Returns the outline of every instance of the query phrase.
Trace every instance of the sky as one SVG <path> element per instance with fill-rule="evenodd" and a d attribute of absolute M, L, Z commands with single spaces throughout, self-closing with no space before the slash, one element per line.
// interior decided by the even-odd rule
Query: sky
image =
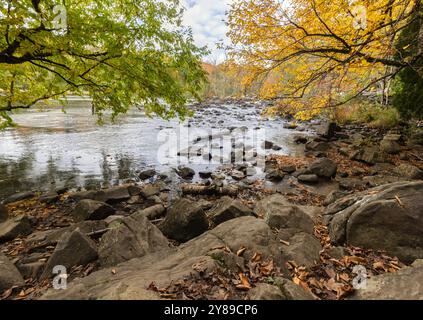
<path fill-rule="evenodd" d="M 224 51 L 216 48 L 216 43 L 224 40 L 227 44 L 227 39 L 225 35 L 227 31 L 227 27 L 224 22 L 225 18 L 225 13 L 229 8 L 229 4 L 234 0 L 181 0 L 185 8 L 184 19 L 184 25 L 191 27 L 195 43 L 199 46 L 203 46 L 207 45 L 211 53 L 205 60 L 209 62 L 222 62 L 225 58 Z"/>

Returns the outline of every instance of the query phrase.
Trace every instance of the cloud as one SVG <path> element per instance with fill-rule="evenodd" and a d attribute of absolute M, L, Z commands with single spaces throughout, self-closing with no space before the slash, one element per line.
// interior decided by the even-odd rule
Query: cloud
<path fill-rule="evenodd" d="M 185 8 L 184 17 L 184 25 L 191 27 L 195 43 L 199 46 L 207 46 L 211 53 L 207 60 L 211 61 L 216 60 L 219 62 L 224 59 L 224 51 L 217 49 L 216 44 L 223 41 L 223 42 L 227 43 L 226 33 L 227 31 L 227 27 L 224 22 L 226 18 L 225 13 L 228 10 L 229 6 L 234 0 L 183 0 L 182 3 Z"/>

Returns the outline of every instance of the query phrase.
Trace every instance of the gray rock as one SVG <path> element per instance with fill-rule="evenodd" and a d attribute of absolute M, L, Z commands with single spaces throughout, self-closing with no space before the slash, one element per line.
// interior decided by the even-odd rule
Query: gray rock
<path fill-rule="evenodd" d="M 14 239 L 19 236 L 25 236 L 31 233 L 32 229 L 30 221 L 27 216 L 18 216 L 20 217 L 11 218 L 0 224 L 0 244 Z"/>
<path fill-rule="evenodd" d="M 296 135 L 293 137 L 293 141 L 298 144 L 306 144 L 308 140 L 306 136 L 302 135 Z"/>
<path fill-rule="evenodd" d="M 284 246 L 282 252 L 284 258 L 288 261 L 295 261 L 298 265 L 302 265 L 308 268 L 311 267 L 320 261 L 320 251 L 323 249 L 320 243 L 312 234 L 304 232 L 295 232 L 293 236 L 286 238 L 284 234 L 284 230 L 280 230 L 279 236 L 283 240 L 289 242 L 289 246 Z"/>
<path fill-rule="evenodd" d="M 374 146 L 372 147 L 365 147 L 358 150 L 351 154 L 351 159 L 369 164 L 373 164 L 386 161 L 386 155 L 382 152 L 378 146 Z"/>
<path fill-rule="evenodd" d="M 104 202 L 107 200 L 105 192 L 102 190 L 90 190 L 86 191 L 83 191 L 74 193 L 69 195 L 69 198 L 78 201 L 86 199 L 94 200 Z"/>
<path fill-rule="evenodd" d="M 298 181 L 305 183 L 315 183 L 319 181 L 319 179 L 317 175 L 315 174 L 302 174 L 297 177 Z"/>
<path fill-rule="evenodd" d="M 16 266 L 19 271 L 24 278 L 25 279 L 37 279 L 41 274 L 46 264 L 45 262 L 39 261 L 34 261 L 36 262 L 22 263 L 21 263 Z"/>
<path fill-rule="evenodd" d="M 85 265 L 97 259 L 98 256 L 95 244 L 85 235 L 77 229 L 72 232 L 67 232 L 60 238 L 56 247 L 53 253 L 47 262 L 46 267 L 41 277 L 43 279 L 53 276 L 53 268 L 58 265 L 66 266 L 68 273 L 73 266 Z"/>
<path fill-rule="evenodd" d="M 18 286 L 19 287 L 25 284 L 24 280 L 21 274 L 15 266 L 4 254 L 0 253 L 0 292 L 1 292 L 14 286 Z"/>
<path fill-rule="evenodd" d="M 167 237 L 183 242 L 187 241 L 201 234 L 207 230 L 209 225 L 207 218 L 202 208 L 198 203 L 183 198 L 177 200 L 169 209 L 164 221 L 159 224 L 159 228 Z"/>
<path fill-rule="evenodd" d="M 91 220 L 101 220 L 115 213 L 115 209 L 111 206 L 103 202 L 88 199 L 84 199 L 79 202 L 76 206 L 72 213 L 72 214 L 76 221 Z"/>
<path fill-rule="evenodd" d="M 155 185 L 149 184 L 142 186 L 140 193 L 144 198 L 148 198 L 159 194 L 160 192 L 160 187 Z"/>
<path fill-rule="evenodd" d="M 45 203 L 50 204 L 58 201 L 60 197 L 57 193 L 53 192 L 55 193 L 51 193 L 45 194 L 39 197 L 39 200 L 41 203 Z"/>
<path fill-rule="evenodd" d="M 408 179 L 416 180 L 423 179 L 423 170 L 420 169 L 410 164 L 401 164 L 401 165 L 395 168 L 394 171 L 397 174 L 401 177 Z"/>
<path fill-rule="evenodd" d="M 396 256 L 406 263 L 423 257 L 423 204 L 421 200 L 423 196 L 423 182 L 399 182 L 391 184 L 380 186 L 363 193 L 359 193 L 342 198 L 327 208 L 326 217 L 329 224 L 329 232 L 333 243 L 341 245 L 345 244 L 378 250 L 385 250 L 391 255 Z"/>
<path fill-rule="evenodd" d="M 232 170 L 230 174 L 230 175 L 233 179 L 238 181 L 244 179 L 245 177 L 245 173 L 241 171 L 237 170 Z"/>
<path fill-rule="evenodd" d="M 329 179 L 335 176 L 337 171 L 337 165 L 331 160 L 327 158 L 322 158 L 315 161 L 309 166 L 309 170 L 314 174 L 320 177 L 324 178 Z"/>
<path fill-rule="evenodd" d="M 199 174 L 200 178 L 205 179 L 211 178 L 212 174 L 212 172 L 210 171 L 200 171 Z"/>
<path fill-rule="evenodd" d="M 128 186 L 117 186 L 112 188 L 104 189 L 103 191 L 105 195 L 105 202 L 110 203 L 114 203 L 123 201 L 129 199 L 131 196 L 128 190 Z"/>
<path fill-rule="evenodd" d="M 332 122 L 326 122 L 319 126 L 317 130 L 316 130 L 319 135 L 326 138 L 332 138 L 335 134 L 337 127 L 336 123 Z"/>
<path fill-rule="evenodd" d="M 0 203 L 0 223 L 1 223 L 7 220 L 9 216 L 7 207 L 4 205 Z"/>
<path fill-rule="evenodd" d="M 144 216 L 151 220 L 157 219 L 158 218 L 164 214 L 166 210 L 163 204 L 157 204 L 150 207 L 148 207 L 133 214 L 133 216 Z"/>
<path fill-rule="evenodd" d="M 3 204 L 7 204 L 24 200 L 32 198 L 36 196 L 35 192 L 30 191 L 28 192 L 23 192 L 14 194 L 6 198 L 3 202 Z"/>
<path fill-rule="evenodd" d="M 212 221 L 214 225 L 217 225 L 228 220 L 236 218 L 243 216 L 248 216 L 253 214 L 252 210 L 251 210 L 240 202 L 239 200 L 234 200 L 228 196 L 224 196 L 215 202 L 214 206 L 207 212 L 207 217 Z"/>
<path fill-rule="evenodd" d="M 282 293 L 278 286 L 273 285 L 265 283 L 259 283 L 253 288 L 249 291 L 248 295 L 250 300 L 286 300 L 284 295 Z"/>
<path fill-rule="evenodd" d="M 325 152 L 329 150 L 331 146 L 330 145 L 328 142 L 316 141 L 311 141 L 307 143 L 306 144 L 305 146 L 306 150 L 313 151 Z"/>
<path fill-rule="evenodd" d="M 265 179 L 276 182 L 280 181 L 285 177 L 285 173 L 281 170 L 277 169 L 268 169 L 270 170 L 266 170 L 266 172 Z"/>
<path fill-rule="evenodd" d="M 100 263 L 103 267 L 116 265 L 120 263 L 137 257 L 141 257 L 149 253 L 157 251 L 168 247 L 168 242 L 158 228 L 149 222 L 146 216 L 137 215 L 120 219 L 108 226 L 113 228 L 102 236 L 99 246 L 99 259 Z"/>
<path fill-rule="evenodd" d="M 183 179 L 190 180 L 194 177 L 195 173 L 196 172 L 192 169 L 188 167 L 186 167 L 180 166 L 176 171 L 179 176 Z"/>
<path fill-rule="evenodd" d="M 284 296 L 285 296 L 286 300 L 315 300 L 315 297 L 310 293 L 306 291 L 301 287 L 297 285 L 293 282 L 289 280 L 284 278 L 279 277 L 275 279 L 275 283 L 280 289 Z"/>
<path fill-rule="evenodd" d="M 272 202 L 264 213 L 264 219 L 268 225 L 272 228 L 281 229 L 289 228 L 310 233 L 313 233 L 314 224 L 312 219 L 303 211 L 297 206 L 289 205 L 279 205 Z"/>
<path fill-rule="evenodd" d="M 421 129 L 413 133 L 410 137 L 410 143 L 413 145 L 423 145 L 423 130 Z"/>
<path fill-rule="evenodd" d="M 381 139 L 380 146 L 380 150 L 388 154 L 398 154 L 401 150 L 400 146 L 396 137 L 392 137 L 392 135 L 386 135 L 382 141 Z"/>
<path fill-rule="evenodd" d="M 295 172 L 296 170 L 296 166 L 294 165 L 283 165 L 285 166 L 281 166 L 281 170 L 284 172 L 289 173 L 289 174 Z"/>
<path fill-rule="evenodd" d="M 155 176 L 156 174 L 156 170 L 154 169 L 149 169 L 147 170 L 142 171 L 139 173 L 139 177 L 142 181 L 143 180 L 149 179 Z"/>
<path fill-rule="evenodd" d="M 371 277 L 370 279 L 367 279 L 365 288 L 356 290 L 354 294 L 350 299 L 355 300 L 423 300 L 423 260 L 416 260 L 411 267 L 405 267 L 394 273 L 387 273 L 380 275 Z"/>

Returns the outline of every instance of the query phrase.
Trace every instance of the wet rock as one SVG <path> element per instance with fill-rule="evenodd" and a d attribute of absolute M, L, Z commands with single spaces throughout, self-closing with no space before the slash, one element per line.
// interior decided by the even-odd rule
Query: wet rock
<path fill-rule="evenodd" d="M 45 203 L 50 204 L 56 202 L 60 199 L 60 196 L 56 193 L 47 193 L 49 194 L 45 194 L 39 197 L 39 201 L 42 203 Z"/>
<path fill-rule="evenodd" d="M 290 174 L 296 171 L 296 166 L 294 165 L 283 165 L 285 166 L 281 166 L 281 169 L 282 171 Z"/>
<path fill-rule="evenodd" d="M 170 238 L 181 242 L 185 242 L 201 234 L 207 230 L 209 225 L 207 218 L 202 208 L 198 203 L 183 198 L 177 200 L 169 209 L 164 221 L 158 225 L 163 234 Z"/>
<path fill-rule="evenodd" d="M 330 138 L 334 137 L 337 127 L 336 123 L 332 122 L 326 122 L 324 123 L 318 127 L 317 131 L 316 129 L 318 135 L 322 136 L 322 137 L 330 139 Z"/>
<path fill-rule="evenodd" d="M 278 286 L 273 285 L 265 283 L 258 283 L 255 287 L 250 290 L 248 295 L 250 300 L 285 300 L 285 296 L 282 293 Z"/>
<path fill-rule="evenodd" d="M 0 244 L 14 239 L 19 236 L 25 236 L 31 233 L 32 229 L 30 221 L 28 217 L 24 216 L 17 217 L 11 218 L 0 224 Z"/>
<path fill-rule="evenodd" d="M 53 253 L 47 262 L 46 267 L 41 277 L 43 279 L 53 276 L 53 268 L 58 265 L 61 265 L 66 267 L 68 271 L 74 266 L 85 265 L 97 259 L 98 256 L 95 243 L 77 229 L 72 232 L 65 233 L 59 240 L 57 245 Z"/>
<path fill-rule="evenodd" d="M 139 177 L 142 181 L 143 180 L 149 179 L 155 176 L 156 174 L 156 170 L 154 169 L 147 169 L 149 170 L 144 170 L 139 173 Z"/>
<path fill-rule="evenodd" d="M 212 172 L 210 171 L 200 171 L 199 174 L 200 178 L 205 179 L 211 178 L 212 174 Z"/>
<path fill-rule="evenodd" d="M 140 193 L 144 198 L 148 198 L 159 194 L 160 192 L 160 187 L 156 185 L 148 184 L 146 185 L 145 185 L 141 188 Z"/>
<path fill-rule="evenodd" d="M 285 297 L 286 300 L 315 300 L 315 297 L 310 293 L 306 291 L 301 287 L 290 280 L 281 277 L 277 277 L 275 280 L 275 284 L 278 286 Z"/>
<path fill-rule="evenodd" d="M 15 266 L 4 254 L 0 253 L 0 292 L 1 292 L 14 286 L 23 286 L 25 283 L 23 277 Z"/>
<path fill-rule="evenodd" d="M 72 214 L 76 221 L 91 220 L 101 220 L 115 213 L 115 209 L 111 206 L 103 202 L 92 200 L 86 199 L 80 201 L 76 206 L 72 213 Z"/>
<path fill-rule="evenodd" d="M 337 169 L 337 164 L 335 163 L 331 160 L 327 158 L 322 158 L 313 162 L 309 167 L 310 172 L 311 172 L 319 177 L 328 179 L 332 178 L 336 175 Z"/>
<path fill-rule="evenodd" d="M 180 166 L 176 171 L 179 176 L 183 179 L 187 180 L 191 180 L 194 176 L 195 175 L 195 171 L 192 169 L 188 167 L 186 167 Z"/>
<path fill-rule="evenodd" d="M 400 182 L 377 187 L 366 192 L 358 193 L 342 198 L 327 208 L 325 220 L 329 225 L 329 234 L 334 244 L 341 245 L 345 244 L 377 250 L 385 250 L 391 255 L 396 256 L 405 262 L 411 262 L 415 259 L 423 258 L 423 215 L 423 205 L 421 201 L 423 197 L 423 182 Z"/>
<path fill-rule="evenodd" d="M 225 196 L 216 201 L 214 205 L 207 213 L 207 217 L 212 221 L 214 225 L 217 225 L 231 219 L 237 218 L 243 216 L 249 216 L 253 214 L 252 210 L 251 210 L 240 202 L 239 200 L 234 200 L 227 196 Z"/>
<path fill-rule="evenodd" d="M 1 223 L 7 220 L 9 216 L 7 207 L 4 205 L 0 203 L 0 223 Z"/>
<path fill-rule="evenodd" d="M 303 135 L 295 135 L 293 139 L 294 142 L 298 144 L 306 144 L 308 141 L 307 137 Z"/>
<path fill-rule="evenodd" d="M 370 279 L 367 279 L 365 288 L 361 289 L 355 290 L 354 295 L 349 299 L 356 300 L 423 300 L 423 260 L 417 260 L 409 267 L 405 267 L 394 273 L 387 273 L 371 277 Z"/>
<path fill-rule="evenodd" d="M 118 220 L 111 224 L 112 229 L 106 232 L 102 237 L 99 246 L 99 262 L 104 267 L 116 265 L 120 263 L 137 257 L 141 257 L 149 253 L 157 251 L 168 247 L 168 242 L 159 229 L 148 221 L 146 215 L 142 214 L 136 214 L 136 215 Z"/>
<path fill-rule="evenodd" d="M 232 170 L 230 174 L 230 175 L 233 179 L 238 181 L 244 179 L 245 177 L 245 173 L 241 171 L 237 170 Z"/>
<path fill-rule="evenodd" d="M 69 195 L 69 198 L 74 200 L 77 201 L 84 200 L 86 199 L 99 201 L 104 202 L 107 200 L 105 192 L 102 190 L 90 190 L 86 191 L 83 191 L 74 193 Z"/>
<path fill-rule="evenodd" d="M 298 181 L 305 183 L 317 183 L 319 180 L 318 176 L 314 174 L 302 174 L 297 177 Z"/>
<path fill-rule="evenodd" d="M 107 189 L 103 190 L 103 191 L 105 195 L 105 202 L 111 204 L 123 201 L 129 199 L 131 196 L 128 190 L 128 186 L 117 186 Z"/>
<path fill-rule="evenodd" d="M 417 167 L 410 164 L 402 164 L 400 165 L 393 170 L 397 174 L 401 177 L 414 180 L 423 179 L 423 170 L 422 170 Z"/>
<path fill-rule="evenodd" d="M 35 192 L 29 191 L 31 192 L 27 192 L 17 193 L 6 198 L 3 202 L 3 204 L 7 204 L 11 203 L 28 199 L 32 198 L 36 196 Z"/>

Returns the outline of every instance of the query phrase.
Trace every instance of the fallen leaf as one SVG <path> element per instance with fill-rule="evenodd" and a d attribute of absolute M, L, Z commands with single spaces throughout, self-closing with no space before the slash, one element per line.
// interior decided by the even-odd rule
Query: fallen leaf
<path fill-rule="evenodd" d="M 245 251 L 246 249 L 243 245 L 236 253 L 237 256 L 241 256 Z"/>
<path fill-rule="evenodd" d="M 259 262 L 262 258 L 262 254 L 259 252 L 255 252 L 251 260 L 253 262 Z"/>

